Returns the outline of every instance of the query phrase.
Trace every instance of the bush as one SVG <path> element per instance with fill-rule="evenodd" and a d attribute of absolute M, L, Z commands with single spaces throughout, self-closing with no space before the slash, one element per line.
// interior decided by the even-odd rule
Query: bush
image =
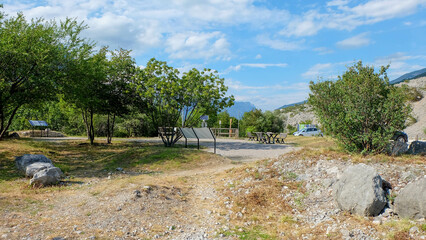
<path fill-rule="evenodd" d="M 405 101 L 405 95 L 401 88 L 390 85 L 386 73 L 387 67 L 382 67 L 378 73 L 373 72 L 375 67 L 363 66 L 361 61 L 351 67 L 341 76 L 339 76 L 337 81 L 325 81 L 316 83 L 310 82 L 310 88 L 309 103 L 313 108 L 321 124 L 326 130 L 326 132 L 336 139 L 345 149 L 351 152 L 376 153 L 384 151 L 388 142 L 391 138 L 396 130 L 404 129 L 406 120 L 412 110 Z"/>

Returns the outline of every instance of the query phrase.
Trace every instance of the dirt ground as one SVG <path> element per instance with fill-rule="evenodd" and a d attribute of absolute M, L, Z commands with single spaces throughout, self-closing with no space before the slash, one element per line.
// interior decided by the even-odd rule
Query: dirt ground
<path fill-rule="evenodd" d="M 299 154 L 298 149 L 291 144 L 262 144 L 241 140 L 219 139 L 217 143 L 217 155 L 213 155 L 210 161 L 195 169 L 149 174 L 134 175 L 121 171 L 106 173 L 104 177 L 83 178 L 78 180 L 66 179 L 64 187 L 31 190 L 31 198 L 24 195 L 8 196 L 0 195 L 0 203 L 7 205 L 0 214 L 0 239 L 426 239 L 424 219 L 416 222 L 405 220 L 400 220 L 391 213 L 387 216 L 377 219 L 349 215 L 336 209 L 329 186 L 344 168 L 359 161 L 359 159 L 342 159 L 341 156 L 315 150 L 311 155 Z M 425 175 L 425 158 L 420 157 L 408 164 L 401 162 L 365 159 L 364 161 L 373 166 L 395 187 L 396 192 L 409 182 Z M 213 152 L 211 142 L 202 142 L 204 151 Z M 4 183 L 11 188 L 27 179 Z M 138 139 L 137 141 L 161 141 L 157 139 Z"/>

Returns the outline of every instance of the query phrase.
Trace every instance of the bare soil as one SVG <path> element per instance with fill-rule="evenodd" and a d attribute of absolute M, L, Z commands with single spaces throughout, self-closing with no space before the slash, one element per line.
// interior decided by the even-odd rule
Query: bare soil
<path fill-rule="evenodd" d="M 194 169 L 151 174 L 134 175 L 119 171 L 108 173 L 101 177 L 66 179 L 63 186 L 38 189 L 28 188 L 26 179 L 4 182 L 0 197 L 0 239 L 272 239 L 405 239 L 425 239 L 425 220 L 418 221 L 402 220 L 392 213 L 379 219 L 354 216 L 338 210 L 331 196 L 330 186 L 344 168 L 360 161 L 373 165 L 394 187 L 395 194 L 409 182 L 426 174 L 426 157 L 418 156 L 409 160 L 409 164 L 392 158 L 380 160 L 365 158 L 353 158 L 345 154 L 340 155 L 326 150 L 305 149 L 301 151 L 289 144 L 269 145 L 239 140 L 219 140 L 217 146 L 217 155 Z M 8 193 L 9 188 L 20 188 L 20 191 L 12 191 L 15 195 Z M 214 151 L 209 147 L 206 151 Z"/>

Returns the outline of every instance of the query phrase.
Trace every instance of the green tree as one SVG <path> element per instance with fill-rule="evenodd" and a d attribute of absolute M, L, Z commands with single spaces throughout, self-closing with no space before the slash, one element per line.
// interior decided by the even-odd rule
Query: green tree
<path fill-rule="evenodd" d="M 4 137 L 12 122 L 18 110 L 25 105 L 30 106 L 36 105 L 48 100 L 55 98 L 57 87 L 55 80 L 60 79 L 63 75 L 64 65 L 67 57 L 71 51 L 77 51 L 85 41 L 78 36 L 85 27 L 75 21 L 68 19 L 58 25 L 55 21 L 45 21 L 42 19 L 34 19 L 29 24 L 21 13 L 16 16 L 6 19 L 0 17 L 0 126 L 0 139 Z"/>
<path fill-rule="evenodd" d="M 360 152 L 367 153 L 382 152 L 395 131 L 404 129 L 406 120 L 411 111 L 410 106 L 406 104 L 404 94 L 400 88 L 390 85 L 386 72 L 389 66 L 385 67 L 381 67 L 378 73 L 374 72 L 374 67 L 363 66 L 361 60 L 353 66 L 349 67 L 347 71 L 335 81 L 321 81 L 316 83 L 310 82 L 310 93 L 308 102 L 313 108 L 321 124 L 327 133 L 336 138 L 341 145 L 350 152 Z"/>
<path fill-rule="evenodd" d="M 149 61 L 144 69 L 140 71 L 134 85 L 138 94 L 140 99 L 139 103 L 143 103 L 141 108 L 145 108 L 145 112 L 151 116 L 154 127 L 170 128 L 167 135 L 163 136 L 163 141 L 166 146 L 171 146 L 181 138 L 175 131 L 174 127 L 181 126 L 185 127 L 196 126 L 199 122 L 200 116 L 207 115 L 218 112 L 225 107 L 233 105 L 233 97 L 226 97 L 227 88 L 224 84 L 224 79 L 219 77 L 216 72 L 206 69 L 200 72 L 196 68 L 184 73 L 180 78 L 178 70 L 170 66 L 165 62 L 156 60 L 154 58 Z"/>
<path fill-rule="evenodd" d="M 259 119 L 264 116 L 263 115 L 262 111 L 259 109 L 253 109 L 252 111 L 246 112 L 244 113 L 242 118 L 240 121 L 240 130 L 241 134 L 245 134 L 242 136 L 246 136 L 247 132 L 256 132 L 261 131 L 260 127 L 258 125 L 258 119 Z"/>
<path fill-rule="evenodd" d="M 114 128 L 116 116 L 123 116 L 129 112 L 134 95 L 131 90 L 130 83 L 136 72 L 136 64 L 134 60 L 130 55 L 131 51 L 122 49 L 115 51 L 111 51 L 111 58 L 108 63 L 108 75 L 104 84 L 106 89 L 106 104 L 103 108 L 103 113 L 107 115 L 106 133 L 107 137 L 107 143 L 111 143 L 112 138 L 114 134 Z"/>
<path fill-rule="evenodd" d="M 67 79 L 63 84 L 63 88 L 64 96 L 67 102 L 71 103 L 80 110 L 86 127 L 86 132 L 91 144 L 93 144 L 95 136 L 94 119 L 94 115 L 97 113 L 103 113 L 105 110 L 105 106 L 108 104 L 107 99 L 108 89 L 105 83 L 107 78 L 108 68 L 108 62 L 106 56 L 107 52 L 107 48 L 102 48 L 99 52 L 93 55 L 90 55 L 90 51 L 86 51 L 75 57 L 75 59 L 67 64 L 67 70 L 69 73 Z"/>

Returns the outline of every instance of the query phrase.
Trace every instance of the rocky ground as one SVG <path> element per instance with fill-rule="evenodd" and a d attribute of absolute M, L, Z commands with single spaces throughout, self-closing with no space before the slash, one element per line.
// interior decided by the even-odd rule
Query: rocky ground
<path fill-rule="evenodd" d="M 277 157 L 273 156 L 264 160 L 262 156 L 252 157 L 253 161 L 241 162 L 224 158 L 215 158 L 207 165 L 188 171 L 135 175 L 125 171 L 105 172 L 105 176 L 75 180 L 71 178 L 66 180 L 61 187 L 56 187 L 34 190 L 22 188 L 22 192 L 32 191 L 31 198 L 20 195 L 12 196 L 0 193 L 0 203 L 9 205 L 2 210 L 0 221 L 0 239 L 265 239 L 426 239 L 426 224 L 424 220 L 404 220 L 395 215 L 390 204 L 389 208 L 378 217 L 366 217 L 354 215 L 339 210 L 332 196 L 332 186 L 346 167 L 362 162 L 374 167 L 393 187 L 390 201 L 408 183 L 426 175 L 426 158 L 419 156 L 411 158 L 362 158 L 328 151 L 291 149 L 287 146 L 286 152 Z M 1 184 L 9 184 L 12 188 L 27 180 L 22 180 Z"/>
<path fill-rule="evenodd" d="M 416 137 L 419 139 L 426 139 L 426 134 L 424 131 L 426 128 L 426 77 L 420 77 L 422 78 L 413 79 L 406 83 L 398 84 L 400 85 L 404 84 L 416 88 L 420 92 L 421 92 L 424 97 L 420 100 L 412 103 L 413 112 L 413 116 L 415 120 L 415 122 L 404 130 L 410 138 L 415 139 Z"/>

